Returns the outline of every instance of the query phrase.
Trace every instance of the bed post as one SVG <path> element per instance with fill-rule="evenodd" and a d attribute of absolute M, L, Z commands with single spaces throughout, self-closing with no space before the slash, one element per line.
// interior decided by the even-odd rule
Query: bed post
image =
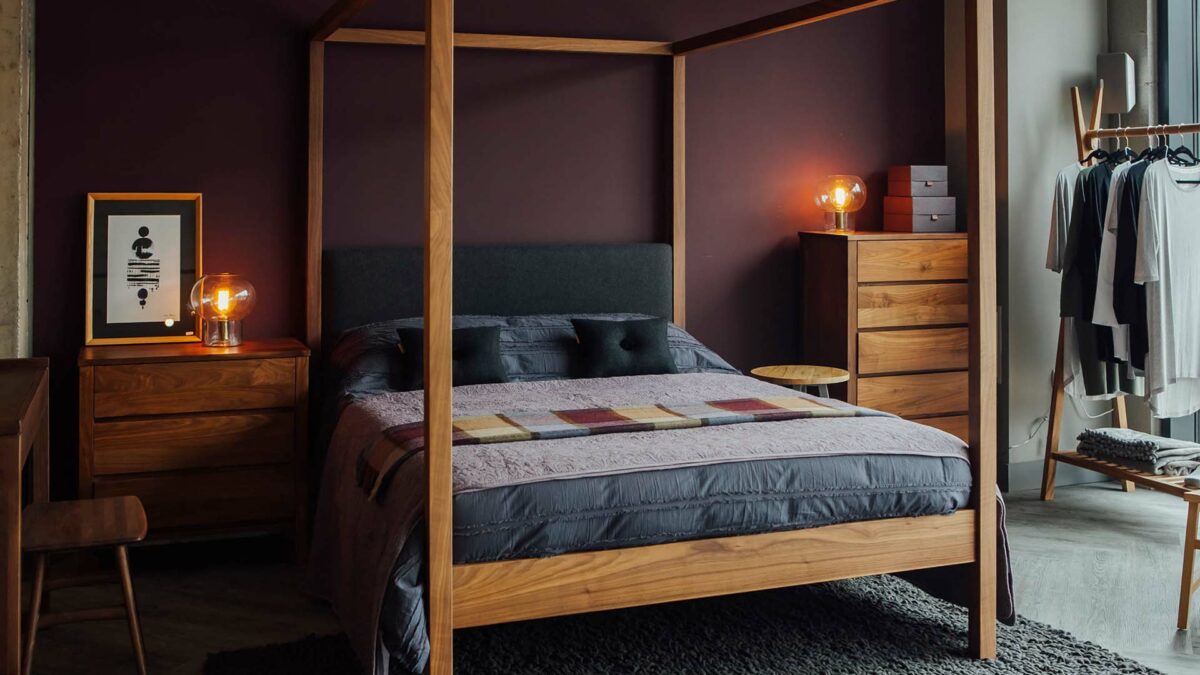
<path fill-rule="evenodd" d="M 673 186 L 672 193 L 673 215 L 672 247 L 673 253 L 673 286 L 674 322 L 681 327 L 685 326 L 686 316 L 686 149 L 685 141 L 686 137 L 686 87 L 685 83 L 686 69 L 686 56 L 676 54 L 673 58 L 673 113 L 672 117 L 673 133 Z"/>
<path fill-rule="evenodd" d="M 995 114 L 993 0 L 974 0 L 967 3 L 967 58 L 969 209 L 970 367 L 969 394 L 970 423 L 969 434 L 973 475 L 973 505 L 976 515 L 976 560 L 972 568 L 969 628 L 969 651 L 974 658 L 993 660 L 996 656 L 997 512 L 996 493 L 997 308 L 996 303 L 996 251 Z"/>
<path fill-rule="evenodd" d="M 306 295 L 305 328 L 306 342 L 314 356 L 319 353 L 321 338 L 321 274 L 323 239 L 323 141 L 324 119 L 324 59 L 325 43 L 314 39 L 309 47 L 308 156 L 307 224 L 305 282 Z"/>
<path fill-rule="evenodd" d="M 452 333 L 453 189 L 453 141 L 454 29 L 453 0 L 426 0 L 425 89 L 427 108 L 425 130 L 425 195 L 424 336 L 426 357 L 424 367 L 425 397 L 425 454 L 428 481 L 426 514 L 428 529 L 428 622 L 431 652 L 429 674 L 448 675 L 453 672 L 452 483 Z"/>

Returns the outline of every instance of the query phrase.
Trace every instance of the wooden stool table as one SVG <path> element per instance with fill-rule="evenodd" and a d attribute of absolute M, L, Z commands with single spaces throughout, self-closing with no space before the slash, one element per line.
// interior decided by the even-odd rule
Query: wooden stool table
<path fill-rule="evenodd" d="M 128 622 L 139 675 L 146 675 L 143 641 L 134 596 L 126 546 L 143 540 L 147 533 L 147 518 L 140 500 L 133 496 L 86 500 L 36 503 L 27 507 L 22 515 L 23 550 L 35 555 L 34 573 L 23 663 L 23 674 L 30 675 L 37 631 L 41 628 L 67 623 L 125 618 Z M 117 579 L 104 575 L 53 580 L 48 583 L 45 578 L 46 558 L 48 554 L 114 547 L 119 574 Z M 124 605 L 119 606 L 41 613 L 43 599 L 53 589 L 93 585 L 118 581 L 123 589 Z"/>
<path fill-rule="evenodd" d="M 849 381 L 849 372 L 843 369 L 832 367 L 804 365 L 778 365 L 758 367 L 752 370 L 751 375 L 769 382 L 798 389 L 804 392 L 809 387 L 817 387 L 818 395 L 825 398 L 829 397 L 828 385 L 841 383 Z"/>

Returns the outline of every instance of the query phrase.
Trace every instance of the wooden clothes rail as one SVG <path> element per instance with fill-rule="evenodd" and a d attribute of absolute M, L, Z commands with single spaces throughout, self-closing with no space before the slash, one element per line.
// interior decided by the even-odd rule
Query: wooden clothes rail
<path fill-rule="evenodd" d="M 1057 463 L 1066 463 L 1106 475 L 1120 482 L 1125 492 L 1133 492 L 1138 485 L 1184 499 L 1188 503 L 1177 626 L 1181 630 L 1187 630 L 1191 598 L 1200 588 L 1200 580 L 1193 581 L 1195 557 L 1200 548 L 1197 532 L 1200 525 L 1200 491 L 1185 486 L 1183 476 L 1167 476 L 1138 471 L 1124 465 L 1061 449 L 1060 441 L 1065 390 L 1065 355 L 1067 319 L 1060 319 L 1056 358 L 1052 383 L 1051 402 L 1041 492 L 1042 501 L 1050 501 L 1054 498 Z M 1070 91 L 1079 161 L 1084 162 L 1101 138 L 1117 138 L 1200 132 L 1200 123 L 1104 129 L 1099 127 L 1105 82 L 1100 80 L 1091 111 L 1090 123 L 1084 123 L 1082 102 L 1079 87 L 1073 87 Z M 1113 399 L 1113 425 L 1120 428 L 1128 428 L 1126 395 L 1120 394 Z"/>
<path fill-rule="evenodd" d="M 308 198 L 306 265 L 306 338 L 315 354 L 321 347 L 321 275 L 323 240 L 325 44 L 346 42 L 424 47 L 425 55 L 425 192 L 424 245 L 425 407 L 428 538 L 428 625 L 431 648 L 429 673 L 440 675 L 453 672 L 453 628 L 631 606 L 971 562 L 969 643 L 972 656 L 989 660 L 996 656 L 996 407 L 997 361 L 995 213 L 994 0 L 968 0 L 966 13 L 969 206 L 968 216 L 970 320 L 969 434 L 973 476 L 971 507 L 952 515 L 865 521 L 809 529 L 490 563 L 455 565 L 452 553 L 451 357 L 453 224 L 454 51 L 456 47 L 671 57 L 672 61 L 672 220 L 674 320 L 685 323 L 686 237 L 686 56 L 887 4 L 895 0 L 822 0 L 675 42 L 455 33 L 453 0 L 426 0 L 423 31 L 344 27 L 373 0 L 337 0 L 310 32 Z"/>

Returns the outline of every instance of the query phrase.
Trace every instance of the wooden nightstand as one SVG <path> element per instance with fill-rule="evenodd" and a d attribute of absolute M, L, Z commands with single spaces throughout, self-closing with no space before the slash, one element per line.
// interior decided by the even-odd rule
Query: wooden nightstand
<path fill-rule="evenodd" d="M 236 348 L 208 348 L 196 343 L 86 347 L 80 352 L 80 403 L 79 490 L 82 498 L 136 495 L 143 501 L 150 525 L 149 542 L 259 531 L 294 531 L 298 557 L 303 558 L 307 544 L 307 474 L 308 348 L 294 339 L 249 341 Z"/>

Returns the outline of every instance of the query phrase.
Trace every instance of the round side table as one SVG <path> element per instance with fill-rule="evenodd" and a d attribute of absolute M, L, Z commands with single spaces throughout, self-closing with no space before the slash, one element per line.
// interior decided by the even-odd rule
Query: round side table
<path fill-rule="evenodd" d="M 822 366 L 800 365 L 778 365 L 758 367 L 752 370 L 752 375 L 766 381 L 804 391 L 811 387 L 817 387 L 819 396 L 829 398 L 828 385 L 847 382 L 849 378 L 848 371 L 838 368 Z"/>

